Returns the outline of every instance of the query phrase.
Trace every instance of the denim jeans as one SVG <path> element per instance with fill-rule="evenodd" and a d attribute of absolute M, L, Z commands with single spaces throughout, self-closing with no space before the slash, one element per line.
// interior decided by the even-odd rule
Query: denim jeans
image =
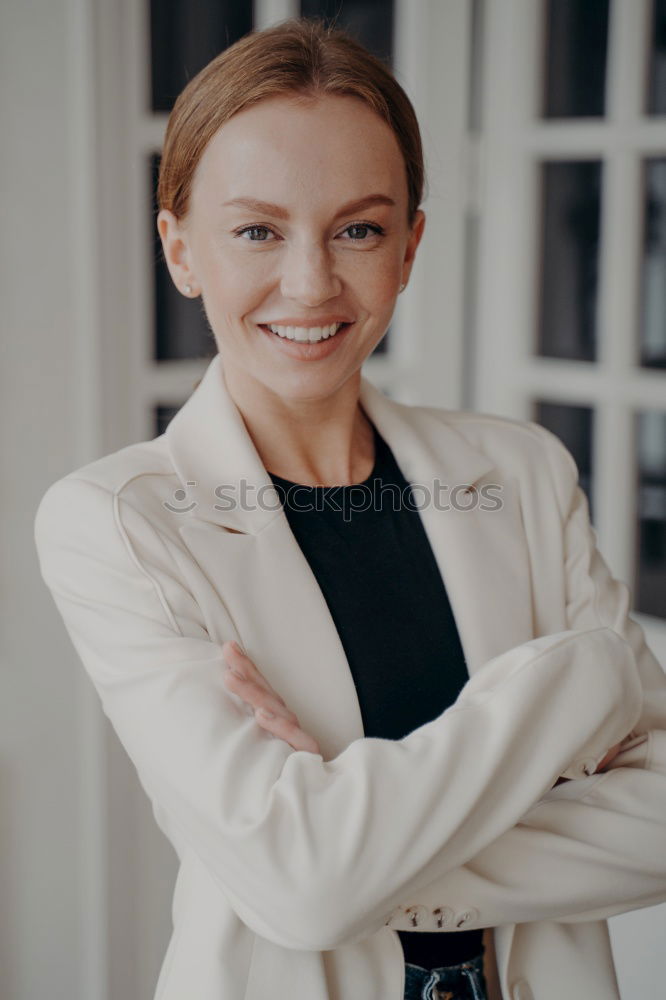
<path fill-rule="evenodd" d="M 429 970 L 417 965 L 405 963 L 406 970 L 404 1000 L 487 1000 L 486 984 L 483 972 L 483 956 L 480 955 L 459 965 L 442 967 Z"/>

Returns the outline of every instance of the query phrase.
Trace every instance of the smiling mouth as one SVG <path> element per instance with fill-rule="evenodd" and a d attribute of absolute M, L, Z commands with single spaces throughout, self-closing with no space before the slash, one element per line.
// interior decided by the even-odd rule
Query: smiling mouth
<path fill-rule="evenodd" d="M 317 343 L 335 336 L 340 330 L 352 325 L 349 323 L 336 323 L 321 327 L 307 327 L 283 326 L 275 324 L 262 324 L 263 329 L 276 335 L 284 339 L 300 343 Z"/>

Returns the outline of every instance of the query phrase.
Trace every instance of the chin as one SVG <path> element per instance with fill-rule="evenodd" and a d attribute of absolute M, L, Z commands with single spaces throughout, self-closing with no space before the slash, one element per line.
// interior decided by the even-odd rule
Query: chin
<path fill-rule="evenodd" d="M 296 402 L 301 401 L 305 402 L 316 399 L 328 397 L 338 391 L 351 380 L 356 380 L 358 376 L 358 370 L 344 374 L 322 369 L 317 372 L 310 370 L 294 373 L 292 377 L 287 376 L 283 378 L 266 380 L 265 384 L 268 389 L 280 397 Z"/>

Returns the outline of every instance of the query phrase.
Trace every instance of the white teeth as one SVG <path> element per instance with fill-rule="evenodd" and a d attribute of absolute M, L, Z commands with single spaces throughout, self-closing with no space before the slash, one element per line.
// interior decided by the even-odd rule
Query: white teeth
<path fill-rule="evenodd" d="M 270 330 L 275 333 L 284 338 L 300 342 L 316 342 L 329 337 L 335 335 L 343 324 L 341 323 L 335 323 L 328 326 L 311 328 L 287 326 L 281 326 L 274 324 L 267 324 Z"/>

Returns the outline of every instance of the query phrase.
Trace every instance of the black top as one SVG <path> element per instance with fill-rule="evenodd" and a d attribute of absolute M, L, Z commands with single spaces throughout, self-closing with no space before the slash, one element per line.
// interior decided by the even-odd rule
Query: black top
<path fill-rule="evenodd" d="M 357 691 L 366 736 L 397 740 L 439 715 L 456 700 L 469 675 L 445 587 L 409 487 L 387 443 L 374 427 L 375 462 L 372 474 L 360 484 L 326 487 L 300 485 L 270 473 L 294 535 L 319 584 L 340 637 Z M 458 964 L 482 953 L 482 929 L 453 932 L 398 931 L 406 961 L 427 968 Z"/>

